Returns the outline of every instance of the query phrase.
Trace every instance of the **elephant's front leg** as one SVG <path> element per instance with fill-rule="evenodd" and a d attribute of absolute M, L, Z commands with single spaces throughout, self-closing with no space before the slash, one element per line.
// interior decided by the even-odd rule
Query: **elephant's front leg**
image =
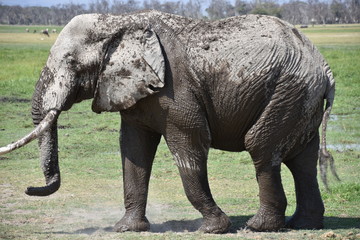
<path fill-rule="evenodd" d="M 208 233 L 222 233 L 227 232 L 231 224 L 230 220 L 222 210 L 218 207 L 213 198 L 209 186 L 207 172 L 207 158 L 210 142 L 210 137 L 205 130 L 191 130 L 191 132 L 184 133 L 179 131 L 171 132 L 171 136 L 167 138 L 167 143 L 173 155 L 179 170 L 185 191 L 187 197 L 192 204 L 203 216 L 203 223 L 199 230 L 200 231 Z"/>
<path fill-rule="evenodd" d="M 161 136 L 160 134 L 155 133 L 134 127 L 123 120 L 121 126 L 121 136 L 120 140 L 122 160 L 123 172 L 124 198 L 125 207 L 126 211 L 124 217 L 116 224 L 114 229 L 118 232 L 131 231 L 146 231 L 150 229 L 150 225 L 145 215 L 148 191 L 148 185 L 153 161 Z"/>

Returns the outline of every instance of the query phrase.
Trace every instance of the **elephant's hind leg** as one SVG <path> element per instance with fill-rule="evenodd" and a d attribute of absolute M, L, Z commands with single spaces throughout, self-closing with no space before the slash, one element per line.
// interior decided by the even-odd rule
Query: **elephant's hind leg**
<path fill-rule="evenodd" d="M 300 134 L 304 129 L 306 125 L 306 120 L 303 107 L 307 100 L 307 91 L 305 87 L 294 84 L 290 84 L 290 79 L 283 77 L 278 80 L 276 88 L 268 104 L 256 122 L 245 135 L 245 148 L 250 154 L 254 163 L 256 171 L 256 175 L 259 187 L 260 208 L 256 215 L 248 221 L 247 225 L 252 229 L 260 231 L 275 231 L 285 226 L 285 213 L 287 202 L 285 194 L 282 185 L 280 172 L 281 164 L 293 150 L 299 140 Z M 294 83 L 297 79 L 291 79 Z"/>
<path fill-rule="evenodd" d="M 260 206 L 258 212 L 247 222 L 247 226 L 251 229 L 257 231 L 276 231 L 285 226 L 285 213 L 287 202 L 282 184 L 280 172 L 281 169 L 282 157 L 281 153 L 277 151 L 277 148 L 279 140 L 271 139 L 272 134 L 266 135 L 262 133 L 267 131 L 259 131 L 259 135 L 253 136 L 255 135 L 248 134 L 247 138 L 252 140 L 247 142 L 246 146 L 253 160 L 256 172 L 256 177 L 259 188 L 259 194 Z"/>
<path fill-rule="evenodd" d="M 247 222 L 247 226 L 251 229 L 257 231 L 277 231 L 285 226 L 285 213 L 287 202 L 282 184 L 280 171 L 283 157 L 280 146 L 280 143 L 286 134 L 286 128 L 275 129 L 270 126 L 259 124 L 260 127 L 255 126 L 255 130 L 250 130 L 246 137 L 246 148 L 250 154 L 254 164 L 256 173 L 256 177 L 259 188 L 259 194 L 260 206 L 258 212 Z"/>
<path fill-rule="evenodd" d="M 157 147 L 161 137 L 161 135 L 131 126 L 124 121 L 122 121 L 121 132 L 121 149 L 123 172 L 124 197 L 125 209 L 126 211 L 124 217 L 115 225 L 114 230 L 118 232 L 131 231 L 147 231 L 151 228 L 149 222 L 145 216 L 146 205 L 147 201 L 148 189 L 149 180 L 153 161 Z"/>
<path fill-rule="evenodd" d="M 257 165 L 256 168 L 256 177 L 258 182 L 259 188 L 260 207 L 256 215 L 251 218 L 246 224 L 250 229 L 257 231 L 276 231 L 285 226 L 285 213 L 287 202 L 285 194 L 283 188 L 281 180 L 280 171 L 280 164 L 276 166 L 270 166 L 266 167 Z"/>
<path fill-rule="evenodd" d="M 323 228 L 323 222 L 324 206 L 321 197 L 317 180 L 317 165 L 319 142 L 319 137 L 317 133 L 313 140 L 310 141 L 303 152 L 302 152 L 294 158 L 287 161 L 285 163 L 292 173 L 295 183 L 297 205 L 294 215 L 290 218 L 286 224 L 286 227 L 298 229 L 318 229 Z"/>

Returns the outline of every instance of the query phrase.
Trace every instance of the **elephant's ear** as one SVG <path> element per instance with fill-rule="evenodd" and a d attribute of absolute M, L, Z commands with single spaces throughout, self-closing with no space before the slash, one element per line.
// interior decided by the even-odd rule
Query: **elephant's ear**
<path fill-rule="evenodd" d="M 103 71 L 99 77 L 92 106 L 93 111 L 99 113 L 103 111 L 117 111 L 126 109 L 134 105 L 141 99 L 152 94 L 156 93 L 158 89 L 164 87 L 165 69 L 165 62 L 158 36 L 150 29 L 143 31 L 137 31 L 132 33 L 124 34 L 120 40 L 113 41 L 108 48 L 108 52 L 105 58 L 106 64 Z"/>

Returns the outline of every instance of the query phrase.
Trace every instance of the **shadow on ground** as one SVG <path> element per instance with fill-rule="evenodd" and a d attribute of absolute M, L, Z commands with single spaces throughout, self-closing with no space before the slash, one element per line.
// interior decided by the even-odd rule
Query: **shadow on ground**
<path fill-rule="evenodd" d="M 343 229 L 360 228 L 360 218 L 354 217 L 325 217 L 325 223 L 324 221 L 325 229 Z"/>
<path fill-rule="evenodd" d="M 174 220 L 168 221 L 158 224 L 152 224 L 151 227 L 150 232 L 154 233 L 175 232 L 195 232 L 201 225 L 203 219 L 197 219 L 193 220 Z M 345 229 L 360 228 L 360 218 L 342 217 L 325 217 L 325 229 L 330 229 L 334 230 L 339 229 Z M 92 227 L 81 229 L 71 232 L 62 231 L 56 232 L 51 232 L 53 234 L 84 234 L 91 235 L 97 232 L 113 232 L 113 226 L 103 228 L 97 227 Z M 230 233 L 236 233 L 238 229 L 243 229 L 246 223 L 252 216 L 229 216 L 233 224 L 230 230 Z M 48 234 L 49 232 L 41 232 L 41 234 Z"/>

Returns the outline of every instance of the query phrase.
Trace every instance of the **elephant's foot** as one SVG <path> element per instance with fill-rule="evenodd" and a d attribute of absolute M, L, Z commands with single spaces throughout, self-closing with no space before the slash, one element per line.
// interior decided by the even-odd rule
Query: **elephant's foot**
<path fill-rule="evenodd" d="M 136 218 L 125 216 L 120 220 L 120 221 L 115 224 L 114 229 L 117 232 L 121 232 L 132 231 L 136 232 L 149 231 L 150 227 L 150 224 L 146 217 L 140 218 Z"/>
<path fill-rule="evenodd" d="M 286 228 L 299 229 L 321 229 L 324 227 L 323 224 L 323 217 L 322 213 L 321 215 L 306 216 L 301 214 L 295 213 L 286 223 Z"/>
<path fill-rule="evenodd" d="M 282 214 L 275 214 L 277 213 L 267 211 L 263 209 L 260 209 L 257 214 L 250 219 L 246 224 L 251 230 L 258 231 L 277 231 L 284 227 L 285 225 L 285 216 Z"/>
<path fill-rule="evenodd" d="M 204 217 L 203 223 L 199 229 L 199 231 L 206 233 L 213 233 L 218 234 L 227 232 L 232 224 L 229 218 L 226 214 L 222 213 L 218 216 Z"/>

